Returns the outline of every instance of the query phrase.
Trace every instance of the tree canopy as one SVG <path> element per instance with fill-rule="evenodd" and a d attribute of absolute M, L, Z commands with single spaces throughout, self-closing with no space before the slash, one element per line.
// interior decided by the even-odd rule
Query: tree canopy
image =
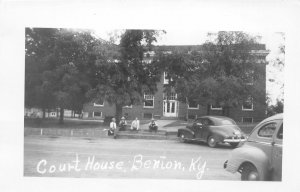
<path fill-rule="evenodd" d="M 178 95 L 178 99 L 184 102 L 193 101 L 201 105 L 206 105 L 208 114 L 211 105 L 217 105 L 223 108 L 223 115 L 229 115 L 229 108 L 238 106 L 248 99 L 264 100 L 264 85 L 262 85 L 260 79 L 265 78 L 264 64 L 258 62 L 260 58 L 254 51 L 262 48 L 257 42 L 256 38 L 242 32 L 224 32 L 222 31 L 215 34 L 209 34 L 212 40 L 205 43 L 200 47 L 195 50 L 191 50 L 187 53 L 174 52 L 169 54 L 161 54 L 157 60 L 157 64 L 161 66 L 167 72 L 170 83 L 166 85 L 166 92 L 172 91 L 172 87 Z"/>
<path fill-rule="evenodd" d="M 91 35 L 91 33 L 87 31 L 74 31 L 63 29 L 39 28 L 26 28 L 26 40 L 25 79 L 25 106 L 32 107 L 41 107 L 43 110 L 47 109 L 60 108 L 60 122 L 63 122 L 64 109 L 70 109 L 76 111 L 80 111 L 83 105 L 87 100 L 86 93 L 90 86 L 90 82 L 93 74 L 93 66 L 96 59 L 96 53 L 93 47 L 101 45 L 101 42 Z"/>
<path fill-rule="evenodd" d="M 146 92 L 153 93 L 157 90 L 156 85 L 160 78 L 161 73 L 158 67 L 144 61 L 145 54 L 153 49 L 153 43 L 157 41 L 157 38 L 161 31 L 149 30 L 126 30 L 121 36 L 120 45 L 111 50 L 112 57 L 104 60 L 97 59 L 95 69 L 96 73 L 95 80 L 95 84 L 89 92 L 89 96 L 95 100 L 108 101 L 111 105 L 115 105 L 117 122 L 119 120 L 122 114 L 122 106 L 129 106 L 133 104 L 140 104 L 143 100 L 143 94 Z"/>

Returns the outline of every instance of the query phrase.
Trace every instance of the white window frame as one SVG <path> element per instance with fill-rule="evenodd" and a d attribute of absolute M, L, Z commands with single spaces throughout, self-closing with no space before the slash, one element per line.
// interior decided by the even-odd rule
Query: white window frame
<path fill-rule="evenodd" d="M 196 108 L 194 107 L 190 107 L 189 102 L 188 104 L 188 109 L 199 109 L 199 105 L 198 103 Z"/>
<path fill-rule="evenodd" d="M 128 106 L 123 106 L 123 108 L 132 108 L 132 105 Z"/>
<path fill-rule="evenodd" d="M 222 110 L 222 107 L 216 107 L 215 109 L 211 103 L 210 108 L 212 110 Z"/>
<path fill-rule="evenodd" d="M 96 116 L 97 117 L 98 117 L 102 118 L 103 116 L 103 115 L 102 111 L 98 112 L 102 114 L 100 116 Z M 93 118 L 95 118 L 95 113 L 96 112 L 98 111 L 94 111 L 93 112 Z"/>
<path fill-rule="evenodd" d="M 251 118 L 252 119 L 251 123 L 253 123 L 253 119 L 254 121 L 253 117 L 242 117 L 242 123 L 250 123 L 248 122 L 244 122 L 244 118 Z"/>
<path fill-rule="evenodd" d="M 171 98 L 167 98 L 169 97 L 164 93 L 163 94 L 163 100 L 176 101 L 177 101 L 177 93 L 170 93 L 175 95 L 169 96 Z M 174 97 L 172 100 L 171 97 Z"/>
<path fill-rule="evenodd" d="M 251 99 L 251 109 L 244 108 L 244 104 L 242 104 L 242 110 L 245 111 L 254 111 L 253 100 L 253 99 L 254 98 L 250 97 L 247 99 Z"/>
<path fill-rule="evenodd" d="M 164 72 L 164 80 L 163 84 L 169 84 L 169 79 L 166 78 L 167 74 L 168 73 Z"/>
<path fill-rule="evenodd" d="M 154 99 L 155 99 L 153 94 L 148 94 L 144 93 L 144 100 L 145 100 L 153 100 L 153 106 L 145 106 L 145 103 L 147 102 L 144 101 L 144 103 L 143 107 L 146 108 L 154 108 Z M 152 97 L 152 99 L 146 99 L 146 97 Z"/>
<path fill-rule="evenodd" d="M 102 104 L 93 103 L 94 107 L 103 107 L 104 105 L 104 100 Z"/>
<path fill-rule="evenodd" d="M 169 79 L 166 78 L 167 74 L 167 72 L 164 72 L 164 79 L 163 84 L 169 84 Z M 172 77 L 170 80 L 173 81 Z"/>

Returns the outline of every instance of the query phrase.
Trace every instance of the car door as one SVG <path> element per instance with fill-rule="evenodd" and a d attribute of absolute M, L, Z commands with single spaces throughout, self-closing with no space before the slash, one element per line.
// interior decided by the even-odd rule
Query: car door
<path fill-rule="evenodd" d="M 273 120 L 275 121 L 270 121 L 266 122 L 259 127 L 254 133 L 252 133 L 248 140 L 248 144 L 260 149 L 264 152 L 270 161 L 271 161 L 272 152 L 273 146 L 273 135 L 274 135 L 279 123 L 277 120 Z"/>
<path fill-rule="evenodd" d="M 195 139 L 199 140 L 203 140 L 201 139 L 203 126 L 201 118 L 197 119 L 196 119 L 193 125 L 194 132 L 195 134 Z"/>
<path fill-rule="evenodd" d="M 201 133 L 201 139 L 205 140 L 206 142 L 206 139 L 209 134 L 209 126 L 213 125 L 212 121 L 211 120 L 207 118 L 203 118 L 202 120 L 201 118 L 201 122 L 203 125 Z"/>
<path fill-rule="evenodd" d="M 283 131 L 283 124 L 282 122 L 277 132 L 274 136 L 273 146 L 272 155 L 271 166 L 272 164 L 272 180 L 279 181 L 283 180 L 282 179 L 282 149 Z"/>

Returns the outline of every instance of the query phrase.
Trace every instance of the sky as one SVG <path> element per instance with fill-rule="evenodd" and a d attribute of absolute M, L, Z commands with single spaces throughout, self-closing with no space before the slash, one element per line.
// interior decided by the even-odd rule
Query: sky
<path fill-rule="evenodd" d="M 249 34 L 261 37 L 259 42 L 266 45 L 266 49 L 270 51 L 267 57 L 267 62 L 269 63 L 266 68 L 266 88 L 267 93 L 270 98 L 270 104 L 275 104 L 277 99 L 283 99 L 284 72 L 283 68 L 278 68 L 273 65 L 275 59 L 279 57 L 284 57 L 279 51 L 279 46 L 285 44 L 284 39 L 282 33 L 274 32 L 248 32 Z M 166 30 L 166 33 L 161 35 L 158 39 L 157 45 L 196 45 L 203 44 L 207 39 L 207 33 L 212 31 L 188 30 L 184 29 L 178 30 L 178 29 L 172 30 Z M 93 29 L 99 38 L 100 37 L 108 41 L 111 34 L 121 34 L 122 30 L 102 29 Z M 274 79 L 274 81 L 269 81 L 269 79 Z"/>

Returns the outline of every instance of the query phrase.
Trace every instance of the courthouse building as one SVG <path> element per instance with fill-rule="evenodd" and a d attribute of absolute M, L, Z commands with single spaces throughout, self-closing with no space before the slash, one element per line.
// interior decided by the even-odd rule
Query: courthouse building
<path fill-rule="evenodd" d="M 140 119 L 149 119 L 153 117 L 157 119 L 184 119 L 188 116 L 189 119 L 193 119 L 207 114 L 207 105 L 196 105 L 189 101 L 189 104 L 183 103 L 177 100 L 177 95 L 175 92 L 167 96 L 164 92 L 164 84 L 169 83 L 165 73 L 162 74 L 160 82 L 157 85 L 157 91 L 154 95 L 148 94 L 144 94 L 144 100 L 143 104 L 123 107 L 123 115 L 127 117 L 127 119 L 134 119 L 136 116 Z M 230 108 L 230 117 L 234 119 L 235 121 L 248 123 L 261 121 L 266 115 L 266 109 L 265 96 L 263 101 L 256 101 L 252 99 L 245 101 L 243 105 Z M 107 116 L 115 116 L 115 106 L 111 105 L 105 101 L 102 103 L 88 103 L 84 105 L 83 112 L 83 118 L 92 118 L 99 119 L 104 118 Z M 266 83 L 265 77 L 266 71 L 266 57 L 269 53 L 263 44 L 256 44 L 253 48 L 252 52 L 259 58 L 258 61 L 263 72 L 264 76 L 259 83 L 263 85 L 265 95 Z M 157 46 L 155 50 L 160 49 L 160 51 L 169 52 L 176 50 L 180 50 L 186 52 L 197 49 L 201 49 L 201 45 L 192 45 L 188 46 Z M 222 108 L 217 106 L 212 105 L 210 109 L 210 115 L 222 115 Z M 146 62 L 151 62 L 151 58 L 155 53 L 150 51 L 145 58 Z"/>

